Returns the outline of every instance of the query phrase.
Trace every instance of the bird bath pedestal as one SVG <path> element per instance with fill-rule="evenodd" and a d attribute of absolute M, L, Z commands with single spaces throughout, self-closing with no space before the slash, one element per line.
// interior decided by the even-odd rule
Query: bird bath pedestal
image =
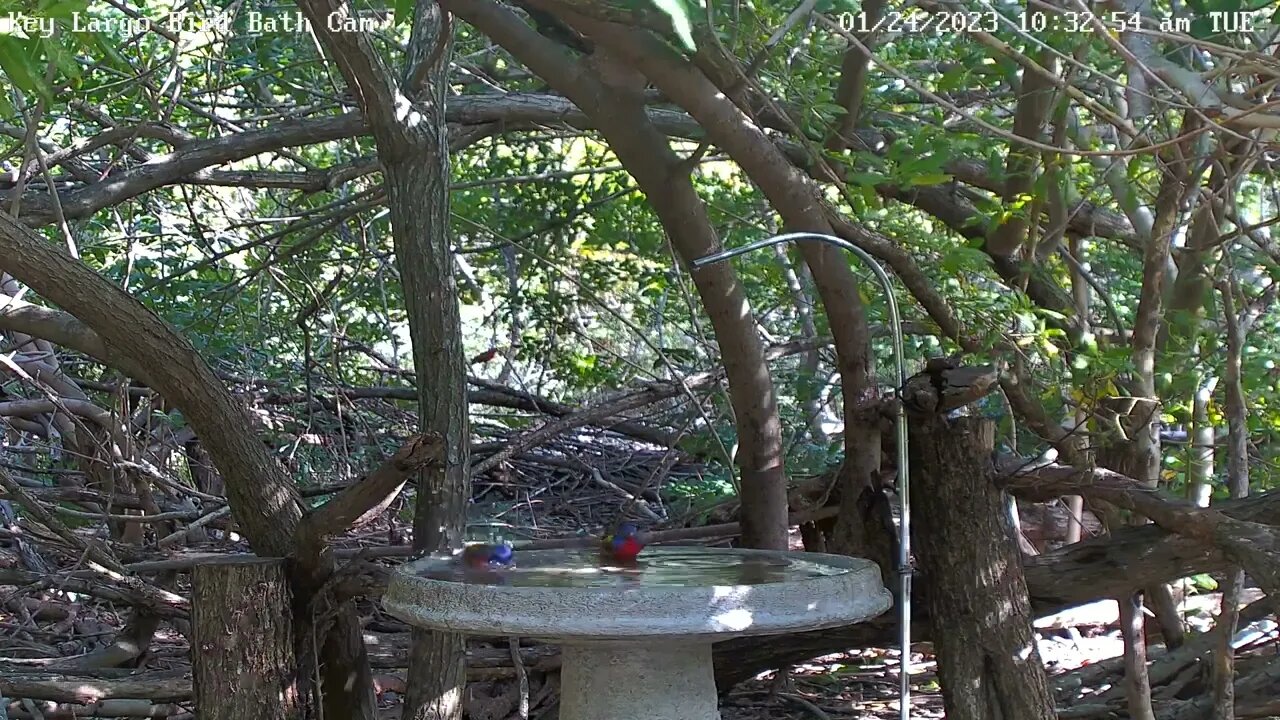
<path fill-rule="evenodd" d="M 880 615 L 892 606 L 892 597 L 883 585 L 878 565 L 863 559 L 820 554 L 703 548 L 649 547 L 631 568 L 603 565 L 595 553 L 578 550 L 517 551 L 515 567 L 462 573 L 451 558 L 430 557 L 403 565 L 393 576 L 382 602 L 389 613 L 414 626 L 483 636 L 522 636 L 562 645 L 560 720 L 720 720 L 712 662 L 712 643 L 740 636 L 790 633 L 852 624 Z"/>

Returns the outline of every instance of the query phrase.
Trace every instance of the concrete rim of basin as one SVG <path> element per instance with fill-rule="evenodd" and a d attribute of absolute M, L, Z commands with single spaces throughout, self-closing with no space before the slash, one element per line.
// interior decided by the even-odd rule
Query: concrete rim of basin
<path fill-rule="evenodd" d="M 634 639 L 719 641 L 739 636 L 789 633 L 848 625 L 878 616 L 893 606 L 892 596 L 884 587 L 879 567 L 869 560 L 838 555 L 733 549 L 707 549 L 711 552 L 739 558 L 802 560 L 842 568 L 847 572 L 779 582 L 747 585 L 600 587 L 560 587 L 483 585 L 425 577 L 424 573 L 450 561 L 431 557 L 404 564 L 393 575 L 382 603 L 389 613 L 411 625 L 475 635 L 513 635 L 572 643 Z M 521 551 L 517 558 L 525 558 L 558 551 Z"/>

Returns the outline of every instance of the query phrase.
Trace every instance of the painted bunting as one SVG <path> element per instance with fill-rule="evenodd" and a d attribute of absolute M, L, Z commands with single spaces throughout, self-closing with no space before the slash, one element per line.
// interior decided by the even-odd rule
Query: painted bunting
<path fill-rule="evenodd" d="M 460 555 L 460 561 L 465 568 L 473 570 L 486 569 L 495 566 L 503 566 L 510 565 L 513 560 L 513 550 L 511 546 L 505 543 L 495 544 L 486 544 L 482 543 L 465 546 Z"/>
<path fill-rule="evenodd" d="M 612 536 L 607 536 L 602 540 L 601 549 L 603 558 L 608 561 L 619 562 L 634 562 L 645 545 L 639 539 L 637 527 L 631 523 L 621 523 Z"/>

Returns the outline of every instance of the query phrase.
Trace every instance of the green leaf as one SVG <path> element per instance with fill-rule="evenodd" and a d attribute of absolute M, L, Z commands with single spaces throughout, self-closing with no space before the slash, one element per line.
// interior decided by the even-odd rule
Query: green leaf
<path fill-rule="evenodd" d="M 873 186 L 869 185 L 859 185 L 861 197 L 867 208 L 876 209 L 880 208 L 879 198 Z"/>
<path fill-rule="evenodd" d="M 861 186 L 872 187 L 887 182 L 889 178 L 883 174 L 870 172 L 852 172 L 847 175 L 846 179 L 850 182 Z"/>
<path fill-rule="evenodd" d="M 72 80 L 73 85 L 77 85 L 81 75 L 81 68 L 73 53 L 61 44 L 46 39 L 40 41 L 40 47 L 49 58 L 66 77 Z"/>
<path fill-rule="evenodd" d="M 86 47 L 92 47 L 109 59 L 111 66 L 117 69 L 128 67 L 130 63 L 116 48 L 116 44 L 111 39 L 106 37 L 101 33 L 85 33 L 89 35 L 89 42 L 85 42 Z"/>
<path fill-rule="evenodd" d="M 692 33 L 692 22 L 688 5 L 681 0 L 653 0 L 656 7 L 670 18 L 675 33 L 686 50 L 693 52 L 697 50 Z"/>
<path fill-rule="evenodd" d="M 47 101 L 52 101 L 52 94 L 38 76 L 28 46 L 23 42 L 11 36 L 0 36 L 0 67 L 14 84 L 20 89 L 27 92 L 36 92 L 44 96 Z"/>
<path fill-rule="evenodd" d="M 968 68 L 964 67 L 955 67 L 944 72 L 938 79 L 936 83 L 938 89 L 942 91 L 954 91 L 965 87 L 969 72 Z"/>
<path fill-rule="evenodd" d="M 857 12 L 860 8 L 859 3 L 854 0 L 820 0 L 815 8 L 817 12 L 828 14 L 850 13 Z"/>
<path fill-rule="evenodd" d="M 68 20 L 76 14 L 86 12 L 88 5 L 87 0 L 42 0 L 37 5 L 39 15 L 57 19 Z"/>
<path fill-rule="evenodd" d="M 916 175 L 908 178 L 906 185 L 909 187 L 914 186 L 928 186 L 944 184 L 949 182 L 953 179 L 952 175 L 944 173 L 925 173 L 927 174 Z"/>
<path fill-rule="evenodd" d="M 1211 22 L 1207 17 L 1202 16 L 1192 19 L 1190 26 L 1190 34 L 1197 39 L 1208 39 L 1216 35 Z"/>
<path fill-rule="evenodd" d="M 948 273 L 954 273 L 964 270 L 971 270 L 981 268 L 990 263 L 990 257 L 981 250 L 965 246 L 956 246 L 949 249 L 940 262 L 942 270 Z"/>
<path fill-rule="evenodd" d="M 1218 583 L 1211 575 L 1205 574 L 1201 574 L 1190 577 L 1190 579 L 1193 585 L 1198 589 L 1202 591 L 1211 592 L 1218 588 Z"/>
<path fill-rule="evenodd" d="M 394 0 L 394 10 L 393 21 L 394 25 L 398 26 L 406 22 L 412 15 L 415 5 L 415 0 Z"/>

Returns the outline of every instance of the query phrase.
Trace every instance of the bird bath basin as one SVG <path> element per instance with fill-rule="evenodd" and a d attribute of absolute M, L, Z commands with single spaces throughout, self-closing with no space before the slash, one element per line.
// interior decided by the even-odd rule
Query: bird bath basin
<path fill-rule="evenodd" d="M 883 585 L 878 565 L 863 559 L 821 554 L 686 547 L 649 547 L 631 567 L 601 564 L 595 551 L 571 550 L 516 551 L 514 567 L 463 573 L 451 557 L 430 557 L 403 565 L 393 576 L 382 602 L 389 613 L 414 626 L 485 636 L 523 636 L 562 645 L 560 720 L 719 720 L 712 664 L 712 644 L 733 637 L 799 632 L 851 624 L 878 616 L 892 606 L 892 597 Z"/>

